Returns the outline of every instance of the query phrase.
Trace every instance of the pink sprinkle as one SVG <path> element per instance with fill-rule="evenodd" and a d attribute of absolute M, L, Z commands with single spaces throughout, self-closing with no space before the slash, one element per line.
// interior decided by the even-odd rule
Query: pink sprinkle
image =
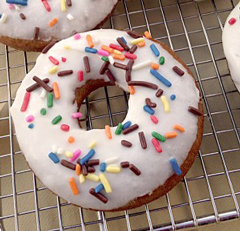
<path fill-rule="evenodd" d="M 8 6 L 10 10 L 14 10 L 15 8 L 13 4 L 8 4 Z"/>
<path fill-rule="evenodd" d="M 78 71 L 78 79 L 80 82 L 83 81 L 84 78 L 83 71 Z"/>
<path fill-rule="evenodd" d="M 157 117 L 156 117 L 153 115 L 151 115 L 150 118 L 154 124 L 158 124 L 158 120 Z"/>
<path fill-rule="evenodd" d="M 51 62 L 55 65 L 59 65 L 59 61 L 53 57 L 51 56 L 48 57 Z"/>
<path fill-rule="evenodd" d="M 82 117 L 82 114 L 79 112 L 75 112 L 77 113 L 73 113 L 72 116 L 73 119 L 77 119 Z"/>
<path fill-rule="evenodd" d="M 74 37 L 75 40 L 79 40 L 81 37 L 81 35 L 79 34 L 75 34 Z"/>
<path fill-rule="evenodd" d="M 122 47 L 111 43 L 109 46 L 114 49 L 118 50 L 122 52 L 124 51 L 124 48 Z"/>
<path fill-rule="evenodd" d="M 34 120 L 34 116 L 33 115 L 29 115 L 28 117 L 27 115 L 26 121 L 28 122 L 32 122 Z"/>
<path fill-rule="evenodd" d="M 51 10 L 51 8 L 46 0 L 42 0 L 44 6 L 47 11 L 50 12 Z"/>
<path fill-rule="evenodd" d="M 133 60 L 134 60 L 138 57 L 134 54 L 128 53 L 126 53 L 124 54 L 126 58 Z"/>
<path fill-rule="evenodd" d="M 231 25 L 233 25 L 236 21 L 236 19 L 234 18 L 232 18 L 227 22 Z"/>
<path fill-rule="evenodd" d="M 26 92 L 24 98 L 20 111 L 21 109 L 21 112 L 25 112 L 27 110 L 30 98 L 30 94 L 31 96 L 30 92 Z"/>
<path fill-rule="evenodd" d="M 80 156 L 81 152 L 80 148 L 79 150 L 78 148 L 73 154 L 73 155 L 70 159 L 71 162 L 73 162 Z"/>
<path fill-rule="evenodd" d="M 106 51 L 102 50 L 98 50 L 98 54 L 102 56 L 109 56 L 109 53 Z"/>
<path fill-rule="evenodd" d="M 64 132 L 68 132 L 70 128 L 69 125 L 63 124 L 61 126 L 61 130 L 66 131 Z"/>
<path fill-rule="evenodd" d="M 155 148 L 155 150 L 159 153 L 163 152 L 162 151 L 162 149 L 159 142 L 156 138 L 152 138 L 152 140 L 151 140 L 153 145 Z"/>
<path fill-rule="evenodd" d="M 63 57 L 61 58 L 62 62 L 66 62 L 66 58 Z"/>

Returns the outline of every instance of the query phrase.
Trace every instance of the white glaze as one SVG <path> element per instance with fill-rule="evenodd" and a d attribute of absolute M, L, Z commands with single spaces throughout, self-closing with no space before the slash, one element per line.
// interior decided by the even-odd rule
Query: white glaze
<path fill-rule="evenodd" d="M 0 36 L 7 36 L 13 38 L 33 40 L 35 26 L 40 28 L 39 40 L 48 41 L 52 38 L 63 39 L 72 35 L 73 31 L 81 32 L 90 30 L 94 28 L 107 17 L 115 6 L 118 0 L 72 0 L 72 6 L 67 8 L 66 12 L 61 11 L 61 0 L 47 0 L 51 8 L 51 12 L 49 12 L 45 9 L 41 0 L 28 0 L 28 6 L 19 6 L 21 10 L 11 10 L 5 0 L 0 0 L 0 14 L 7 14 L 7 19 L 5 23 L 0 24 Z M 50 28 L 49 23 L 54 18 L 58 18 L 58 23 Z M 25 14 L 27 20 L 22 20 L 19 15 L 21 13 Z M 74 18 L 72 21 L 67 18 L 67 14 L 71 14 Z"/>
<path fill-rule="evenodd" d="M 41 54 L 32 70 L 24 79 L 19 89 L 11 110 L 19 143 L 29 165 L 42 182 L 52 191 L 68 201 L 83 207 L 101 210 L 113 209 L 123 206 L 135 198 L 147 194 L 151 194 L 153 190 L 164 183 L 174 173 L 169 160 L 172 156 L 177 159 L 179 166 L 183 163 L 197 135 L 197 117 L 188 112 L 188 106 L 198 107 L 199 97 L 199 92 L 192 77 L 187 72 L 182 65 L 157 43 L 156 45 L 160 52 L 166 59 L 165 63 L 158 71 L 172 83 L 172 87 L 168 88 L 151 75 L 149 67 L 132 72 L 132 80 L 140 80 L 154 83 L 164 90 L 164 94 L 169 102 L 171 110 L 170 114 L 165 113 L 161 100 L 155 96 L 156 91 L 142 87 L 135 87 L 136 93 L 130 96 L 128 113 L 123 123 L 129 120 L 139 125 L 139 129 L 127 135 L 115 135 L 116 128 L 111 128 L 113 139 L 109 141 L 103 129 L 96 129 L 89 131 L 81 130 L 75 120 L 71 118 L 72 113 L 76 111 L 77 106 L 72 104 L 75 88 L 84 84 L 86 80 L 91 79 L 103 78 L 108 81 L 107 77 L 97 75 L 103 62 L 98 54 L 85 53 L 84 49 L 87 44 L 85 35 L 90 34 L 94 38 L 99 38 L 103 45 L 107 45 L 111 43 L 116 43 L 116 38 L 123 36 L 129 43 L 132 39 L 126 32 L 111 30 L 97 30 L 81 34 L 82 39 L 76 40 L 72 37 L 58 43 L 46 54 Z M 128 161 L 138 167 L 142 171 L 141 175 L 137 176 L 128 169 L 123 169 L 120 174 L 105 173 L 111 185 L 113 193 L 102 193 L 108 197 L 108 203 L 104 204 L 89 194 L 89 188 L 98 186 L 98 183 L 86 179 L 85 184 L 80 184 L 75 172 L 64 167 L 60 164 L 55 164 L 49 159 L 48 155 L 52 150 L 53 145 L 73 152 L 80 147 L 82 153 L 81 158 L 89 151 L 88 144 L 97 140 L 96 153 L 93 159 L 98 158 L 102 161 L 114 157 L 118 157 L 118 161 L 113 165 L 118 165 L 123 161 Z M 46 116 L 40 115 L 40 108 L 47 108 L 45 99 L 40 98 L 41 88 L 32 92 L 30 101 L 27 111 L 22 113 L 20 109 L 26 89 L 35 82 L 31 79 L 35 75 L 44 78 L 50 78 L 50 84 L 57 80 L 61 94 L 61 100 L 54 100 L 54 107 L 49 109 Z M 162 134 L 172 131 L 175 124 L 181 124 L 186 130 L 185 134 L 178 132 L 178 137 L 167 141 L 161 144 L 163 150 L 161 154 L 157 153 L 151 143 L 151 132 L 156 131 Z M 62 56 L 67 58 L 67 62 L 59 64 L 59 71 L 70 69 L 74 71 L 73 75 L 60 78 L 56 75 L 49 75 L 48 71 L 53 65 L 48 59 L 49 54 L 59 60 Z M 153 42 L 146 39 L 146 46 L 138 49 L 135 53 L 138 57 L 135 61 L 136 65 L 148 59 L 158 62 L 158 58 L 156 58 L 149 47 Z M 155 115 L 160 121 L 156 126 L 150 119 L 150 115 L 142 110 L 147 97 L 158 104 Z M 85 54 L 89 56 L 91 70 L 89 74 L 84 73 L 84 82 L 79 82 L 77 78 L 77 70 L 84 70 L 82 59 Z M 125 71 L 110 67 L 117 80 L 116 84 L 128 92 L 128 87 L 125 81 Z M 80 195 L 74 196 L 68 184 L 69 177 L 74 177 L 80 191 Z M 144 131 L 148 146 L 146 150 L 141 149 L 138 137 L 139 131 Z M 34 129 L 29 129 L 25 118 L 29 115 L 35 115 Z M 178 76 L 171 68 L 176 65 L 186 72 L 183 77 Z M 59 125 L 51 125 L 52 119 L 59 114 L 64 118 Z M 131 148 L 122 147 L 121 142 L 124 138 L 134 144 Z M 70 132 L 62 132 L 60 127 L 62 123 L 70 125 Z M 69 136 L 75 136 L 75 142 L 71 145 L 67 141 Z M 171 102 L 170 98 L 171 94 L 176 94 L 176 100 Z M 64 50 L 64 45 L 69 45 L 72 49 Z M 100 174 L 99 167 L 96 167 L 96 174 Z M 62 154 L 58 157 L 66 159 Z M 100 48 L 101 43 L 95 47 Z M 127 59 L 122 63 L 128 63 Z"/>
<path fill-rule="evenodd" d="M 230 14 L 227 19 L 224 27 L 222 39 L 223 39 L 223 46 L 225 55 L 227 59 L 229 68 L 231 75 L 232 78 L 239 92 L 240 90 L 240 71 L 239 73 L 240 67 L 240 45 L 239 41 L 240 29 L 240 22 L 239 18 L 240 14 L 240 3 L 238 3 L 234 9 Z M 229 24 L 229 20 L 232 18 L 236 18 L 236 22 L 232 25 Z"/>

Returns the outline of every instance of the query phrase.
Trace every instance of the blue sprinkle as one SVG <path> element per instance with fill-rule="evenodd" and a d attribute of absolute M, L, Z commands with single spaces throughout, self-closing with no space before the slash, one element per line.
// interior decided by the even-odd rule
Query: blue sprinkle
<path fill-rule="evenodd" d="M 34 123 L 33 125 L 32 123 L 28 125 L 29 130 L 30 129 L 33 129 L 34 127 Z"/>
<path fill-rule="evenodd" d="M 83 157 L 80 161 L 80 164 L 83 165 L 84 164 L 90 159 L 94 156 L 95 152 L 94 148 L 93 150 L 92 148 L 88 153 L 88 154 Z"/>
<path fill-rule="evenodd" d="M 95 193 L 97 193 L 101 192 L 104 188 L 103 184 L 99 184 L 95 189 Z"/>
<path fill-rule="evenodd" d="M 103 161 L 100 165 L 100 170 L 101 172 L 105 172 L 106 168 L 106 163 L 104 162 Z"/>
<path fill-rule="evenodd" d="M 2 15 L 1 13 L 0 16 L 0 20 L 2 16 Z"/>
<path fill-rule="evenodd" d="M 126 129 L 131 126 L 132 122 L 131 124 L 131 121 L 129 121 L 123 124 L 123 130 Z"/>
<path fill-rule="evenodd" d="M 55 153 L 51 152 L 52 153 L 48 153 L 50 154 L 48 155 L 51 160 L 56 164 L 59 163 L 59 159 L 57 155 Z"/>
<path fill-rule="evenodd" d="M 170 161 L 171 164 L 174 171 L 177 175 L 181 175 L 182 173 L 182 172 L 178 164 L 176 159 L 175 158 L 171 158 Z"/>
<path fill-rule="evenodd" d="M 152 70 L 151 68 L 150 73 L 155 77 L 166 86 L 169 87 L 173 86 L 172 85 L 171 82 L 170 82 L 159 73 L 155 70 L 153 68 Z"/>
<path fill-rule="evenodd" d="M 154 45 L 156 44 L 151 44 L 150 47 L 153 52 L 157 58 L 159 56 L 160 54 L 160 53 L 156 46 Z"/>
<path fill-rule="evenodd" d="M 88 47 L 85 47 L 85 52 L 92 53 L 96 54 L 98 51 L 97 49 Z"/>
<path fill-rule="evenodd" d="M 143 107 L 144 111 L 145 111 L 151 115 L 154 115 L 155 113 L 155 111 L 151 108 L 148 106 L 146 105 Z"/>
<path fill-rule="evenodd" d="M 173 93 L 170 97 L 171 100 L 175 100 L 176 99 L 176 95 L 174 94 Z"/>
<path fill-rule="evenodd" d="M 7 3 L 11 4 L 15 4 L 25 6 L 28 4 L 28 0 L 6 0 Z"/>
<path fill-rule="evenodd" d="M 127 42 L 124 37 L 121 37 L 122 41 L 126 44 L 127 44 Z"/>

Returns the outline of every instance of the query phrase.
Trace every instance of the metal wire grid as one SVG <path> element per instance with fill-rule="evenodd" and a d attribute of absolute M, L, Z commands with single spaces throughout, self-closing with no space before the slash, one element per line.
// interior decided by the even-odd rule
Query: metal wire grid
<path fill-rule="evenodd" d="M 228 94 L 235 93 L 239 103 L 239 96 L 236 89 L 229 91 L 225 91 L 224 79 L 229 74 L 221 74 L 219 68 L 218 62 L 225 61 L 224 57 L 216 58 L 214 54 L 214 45 L 221 45 L 221 41 L 211 42 L 208 32 L 218 29 L 223 29 L 223 24 L 221 14 L 230 12 L 234 6 L 234 2 L 229 0 L 230 7 L 226 9 L 218 9 L 218 5 L 220 1 L 212 0 L 213 11 L 202 13 L 199 5 L 190 1 L 171 1 L 151 0 L 158 3 L 156 7 L 147 8 L 150 0 L 141 0 L 131 1 L 140 4 L 141 9 L 137 10 L 129 10 L 130 1 L 122 0 L 121 5 L 124 11 L 123 13 L 114 15 L 110 20 L 110 26 L 117 29 L 116 19 L 121 18 L 126 20 L 128 28 L 141 31 L 146 29 L 152 32 L 155 25 L 163 25 L 166 31 L 166 36 L 160 36 L 156 39 L 167 42 L 172 49 L 176 52 L 189 51 L 191 62 L 187 62 L 188 66 L 194 71 L 202 94 L 205 107 L 205 121 L 207 120 L 210 126 L 211 131 L 204 132 L 204 137 L 213 137 L 217 146 L 217 151 L 212 151 L 204 152 L 201 150 L 198 157 L 203 174 L 196 177 L 183 178 L 183 183 L 187 197 L 187 201 L 172 205 L 171 197 L 168 193 L 165 198 L 167 203 L 162 205 L 159 202 L 157 207 L 151 208 L 151 204 L 145 206 L 139 210 L 127 211 L 119 215 L 97 212 L 97 219 L 86 220 L 86 215 L 87 211 L 79 208 L 79 224 L 64 226 L 64 217 L 62 209 L 70 204 L 62 201 L 58 196 L 56 205 L 40 208 L 38 198 L 38 193 L 47 189 L 43 186 L 39 187 L 36 178 L 33 173 L 33 189 L 25 191 L 18 192 L 15 184 L 17 176 L 31 171 L 28 169 L 19 171 L 15 171 L 15 159 L 13 157 L 22 153 L 14 150 L 14 141 L 15 137 L 12 120 L 10 116 L 0 118 L 0 122 L 7 121 L 9 124 L 9 134 L 0 136 L 0 140 L 8 138 L 10 146 L 10 152 L 7 154 L 1 154 L 0 159 L 10 157 L 11 165 L 11 173 L 0 175 L 0 180 L 10 176 L 12 180 L 12 194 L 0 195 L 0 200 L 11 197 L 13 200 L 13 214 L 5 215 L 0 214 L 0 230 L 5 230 L 3 225 L 5 220 L 10 219 L 14 220 L 14 230 L 20 230 L 19 222 L 19 218 L 28 214 L 35 214 L 35 219 L 28 222 L 36 222 L 36 230 L 42 230 L 40 215 L 41 212 L 53 209 L 57 209 L 58 227 L 50 230 L 90 230 L 91 225 L 98 225 L 100 231 L 115 230 L 114 228 L 110 228 L 110 221 L 118 222 L 125 221 L 125 230 L 155 230 L 160 231 L 181 229 L 183 228 L 212 223 L 239 217 L 239 207 L 238 198 L 240 191 L 236 191 L 231 178 L 230 174 L 240 172 L 240 166 L 232 170 L 228 169 L 225 153 L 230 153 L 239 152 L 240 148 L 239 128 L 237 124 L 237 120 L 235 115 L 239 115 L 240 109 L 239 105 L 234 109 L 229 101 Z M 126 110 L 116 112 L 112 112 L 111 101 L 123 97 L 127 105 L 127 95 L 125 92 L 115 96 L 109 96 L 109 87 L 104 88 L 105 97 L 91 100 L 86 98 L 85 105 L 87 112 L 85 121 L 88 129 L 92 129 L 94 120 L 108 118 L 112 127 L 116 122 L 115 116 L 119 115 L 124 116 L 128 110 L 126 105 Z M 25 73 L 28 73 L 29 66 L 34 64 L 34 62 L 28 62 L 28 58 L 26 53 L 24 53 L 24 63 L 19 65 L 14 66 L 10 66 L 9 55 L 19 51 L 11 50 L 6 46 L 4 52 L 0 54 L 6 57 L 6 67 L 0 69 L 0 71 L 6 71 L 6 75 L 7 79 L 6 83 L 0 84 L 0 88 L 7 87 L 7 99 L 0 101 L 0 104 L 6 104 L 10 107 L 14 99 L 11 87 L 18 84 L 22 81 L 11 81 L 11 70 L 20 66 L 25 68 Z M 211 178 L 225 175 L 230 192 L 219 196 L 214 196 Z M 190 184 L 201 179 L 206 183 L 209 197 L 198 200 L 193 200 L 194 195 L 191 191 Z M 18 212 L 18 205 L 17 200 L 18 196 L 27 194 L 34 193 L 34 209 L 29 210 L 22 212 Z M 213 156 L 219 156 L 224 170 L 212 174 L 206 166 L 205 157 L 210 157 Z M 214 115 L 220 115 L 225 113 L 229 116 L 232 127 L 229 129 L 224 129 L 220 130 L 215 126 Z M 90 108 L 92 104 L 101 102 L 102 101 L 107 101 L 107 114 L 92 117 Z M 221 96 L 227 108 L 216 111 L 211 111 L 208 98 Z M 230 134 L 235 137 L 238 146 L 225 149 L 223 149 L 224 144 L 218 135 L 225 133 Z M 220 88 L 220 93 L 215 93 L 207 94 L 205 88 L 204 82 L 214 79 L 218 81 Z M 203 79 L 200 74 L 199 65 L 212 63 L 216 75 L 211 75 Z M 217 204 L 218 200 L 229 198 L 233 201 L 233 206 L 229 211 L 219 212 Z M 202 61 L 197 61 L 194 50 L 203 47 L 207 48 L 210 54 L 210 58 Z M 212 213 L 198 216 L 196 210 L 196 205 L 201 205 L 209 201 L 212 208 Z M 157 223 L 152 220 L 153 214 L 160 211 L 168 211 L 169 222 L 163 221 Z M 203 32 L 206 43 L 199 45 L 193 45 L 190 36 L 201 31 Z M 188 206 L 190 210 L 190 216 L 180 220 L 177 220 L 174 213 L 175 209 L 182 208 L 186 209 Z M 218 21 L 218 26 L 206 27 L 204 21 L 204 16 L 215 15 Z M 170 32 L 169 23 L 179 22 L 183 28 L 183 32 L 172 35 Z M 147 222 L 145 227 L 134 228 L 131 218 L 140 219 L 145 214 Z M 200 29 L 188 30 L 186 23 L 187 20 L 194 20 L 196 17 L 200 23 Z M 151 23 L 148 16 L 155 10 L 159 11 L 162 17 L 162 21 Z M 181 35 L 186 37 L 186 46 L 175 49 L 173 39 L 177 38 L 181 39 Z M 165 12 L 172 7 L 176 7 L 179 19 L 168 19 Z M 144 23 L 140 25 L 134 25 L 132 17 L 139 13 L 143 14 L 144 19 Z M 184 9 L 191 5 L 195 7 L 196 11 L 195 15 L 185 16 Z"/>

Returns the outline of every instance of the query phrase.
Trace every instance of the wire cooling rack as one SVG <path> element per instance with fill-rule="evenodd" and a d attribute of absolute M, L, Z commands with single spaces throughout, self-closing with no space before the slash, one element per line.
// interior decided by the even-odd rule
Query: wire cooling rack
<path fill-rule="evenodd" d="M 181 183 L 165 196 L 149 204 L 133 210 L 114 213 L 94 212 L 75 207 L 53 194 L 40 183 L 28 167 L 18 146 L 11 117 L 8 110 L 14 100 L 15 93 L 26 73 L 31 69 L 35 62 L 37 54 L 33 53 L 25 53 L 0 45 L 0 230 L 14 230 L 18 231 L 27 230 L 99 230 L 103 231 L 134 230 L 152 230 L 161 231 L 181 229 L 233 219 L 239 217 L 240 175 L 240 140 L 239 136 L 240 124 L 240 96 L 231 80 L 222 48 L 221 36 L 224 22 L 227 16 L 237 2 L 230 0 L 215 0 L 196 3 L 191 0 L 178 1 L 174 0 L 122 0 L 118 6 L 114 14 L 104 27 L 109 28 L 125 29 L 129 28 L 141 32 L 150 31 L 153 37 L 167 44 L 184 60 L 195 75 L 202 94 L 205 107 L 205 125 L 202 145 L 195 163 Z M 128 95 L 115 87 L 107 87 L 93 92 L 86 100 L 81 109 L 85 115 L 84 121 L 87 129 L 102 127 L 106 124 L 114 125 L 123 120 L 127 112 L 127 101 Z"/>

